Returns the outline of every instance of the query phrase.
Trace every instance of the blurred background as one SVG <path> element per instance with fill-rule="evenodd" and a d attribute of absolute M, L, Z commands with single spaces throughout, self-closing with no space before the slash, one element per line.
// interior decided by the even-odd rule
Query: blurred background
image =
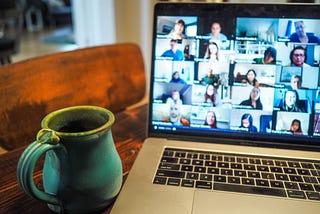
<path fill-rule="evenodd" d="M 153 7 L 157 2 L 205 2 L 209 3 L 214 2 L 259 2 L 251 0 L 192 0 L 131 0 L 29 0 L 0 0 L 0 53 L 1 65 L 3 66 L 9 63 L 16 62 L 30 58 L 55 52 L 66 51 L 89 46 L 127 42 L 131 42 L 140 45 L 144 56 L 146 71 L 149 71 L 150 66 Z M 275 0 L 270 2 L 299 2 L 294 0 Z M 309 1 L 305 0 L 300 2 L 319 3 L 320 0 Z"/>

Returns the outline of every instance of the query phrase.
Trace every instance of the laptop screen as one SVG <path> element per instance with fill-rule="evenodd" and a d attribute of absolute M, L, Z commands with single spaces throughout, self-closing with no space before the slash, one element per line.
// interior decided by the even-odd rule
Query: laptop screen
<path fill-rule="evenodd" d="M 290 4 L 277 5 L 271 4 L 173 4 L 159 4 L 155 5 L 151 85 L 149 124 L 149 133 L 154 136 L 162 136 L 181 137 L 185 139 L 202 139 L 209 140 L 218 137 L 252 141 L 264 143 L 275 142 L 279 145 L 293 145 L 297 147 L 320 147 L 320 76 L 319 72 L 320 54 L 320 20 L 319 5 L 313 4 L 306 5 Z"/>

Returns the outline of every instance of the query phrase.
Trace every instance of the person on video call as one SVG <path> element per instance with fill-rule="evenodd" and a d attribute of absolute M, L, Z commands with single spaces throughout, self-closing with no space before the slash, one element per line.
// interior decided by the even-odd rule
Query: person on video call
<path fill-rule="evenodd" d="M 180 126 L 190 126 L 190 122 L 185 118 L 181 116 L 181 111 L 180 113 L 181 107 L 182 106 L 178 104 L 174 104 L 170 106 L 170 110 L 169 117 L 164 119 L 163 118 L 163 122 L 169 122 L 173 125 Z"/>
<path fill-rule="evenodd" d="M 243 114 L 241 118 L 241 123 L 240 128 L 248 129 L 246 130 L 249 132 L 257 132 L 257 128 L 253 125 L 253 118 L 251 114 L 247 113 L 245 114 Z"/>
<path fill-rule="evenodd" d="M 180 40 L 184 38 L 185 38 L 184 32 L 185 26 L 185 22 L 181 19 L 177 19 L 179 20 L 176 20 L 174 27 L 170 33 L 169 32 L 168 37 L 176 40 Z"/>
<path fill-rule="evenodd" d="M 214 111 L 208 111 L 206 117 L 206 119 L 204 125 L 210 126 L 212 128 L 217 128 L 217 126 L 216 115 Z"/>
<path fill-rule="evenodd" d="M 249 106 L 253 108 L 254 109 L 259 109 L 259 110 L 263 108 L 263 106 L 260 99 L 260 89 L 257 87 L 253 87 L 250 93 L 249 99 L 245 100 L 240 103 L 240 105 L 245 106 Z"/>
<path fill-rule="evenodd" d="M 165 51 L 161 56 L 162 57 L 168 57 L 173 58 L 173 60 L 179 61 L 184 60 L 184 53 L 180 50 L 177 48 L 178 42 L 177 40 L 173 39 L 171 40 L 170 41 L 170 49 Z"/>
<path fill-rule="evenodd" d="M 319 44 L 320 42 L 320 38 L 312 34 L 307 34 L 305 31 L 306 26 L 305 25 L 303 21 L 297 21 L 293 24 L 295 25 L 295 30 L 296 32 L 291 35 L 290 38 L 290 42 L 301 43 L 315 43 Z"/>
<path fill-rule="evenodd" d="M 217 96 L 217 92 L 216 89 L 212 84 L 208 84 L 206 88 L 206 90 L 204 96 L 204 103 L 207 103 L 213 105 L 211 106 L 216 106 L 217 98 L 216 100 Z"/>
<path fill-rule="evenodd" d="M 246 80 L 245 78 L 242 82 L 247 84 L 248 85 L 255 87 L 258 87 L 259 85 L 259 84 L 256 78 L 257 74 L 256 76 L 256 71 L 253 69 L 249 69 L 246 74 Z"/>
<path fill-rule="evenodd" d="M 292 90 L 302 89 L 301 88 L 302 81 L 301 76 L 297 75 L 292 75 L 290 82 L 290 86 Z"/>
<path fill-rule="evenodd" d="M 291 124 L 289 131 L 290 132 L 293 134 L 303 134 L 302 132 L 301 125 L 301 121 L 297 119 L 294 119 Z"/>
<path fill-rule="evenodd" d="M 217 75 L 213 74 L 213 70 L 210 68 L 209 67 L 207 75 L 205 75 L 205 76 L 201 78 L 200 83 L 204 85 L 208 85 L 208 84 L 212 85 L 217 88 L 219 85 L 219 75 Z"/>
<path fill-rule="evenodd" d="M 211 33 L 208 34 L 210 37 L 209 41 L 217 43 L 220 48 L 223 49 L 227 49 L 229 45 L 229 43 L 227 37 L 227 36 L 222 33 L 221 32 L 221 26 L 219 22 L 213 22 L 211 26 Z"/>
<path fill-rule="evenodd" d="M 180 79 L 180 75 L 179 71 L 174 71 L 176 72 L 173 72 L 171 80 L 170 79 L 169 83 L 184 84 L 188 84 L 181 78 Z"/>
<path fill-rule="evenodd" d="M 277 53 L 276 49 L 272 47 L 268 47 L 265 51 L 264 53 L 264 57 L 262 58 L 255 58 L 254 60 L 256 64 L 276 64 L 276 57 Z"/>
<path fill-rule="evenodd" d="M 181 105 L 183 104 L 182 101 L 180 97 L 180 92 L 177 90 L 173 90 L 171 95 L 172 96 L 168 98 L 166 102 L 167 104 L 171 106 L 175 104 Z"/>
<path fill-rule="evenodd" d="M 306 49 L 304 47 L 300 46 L 295 46 L 290 53 L 290 64 L 289 66 L 309 67 L 311 66 L 305 63 L 307 58 Z"/>
<path fill-rule="evenodd" d="M 296 90 L 289 90 L 285 92 L 283 105 L 279 107 L 281 111 L 294 112 L 304 112 L 304 110 L 300 108 L 297 104 L 299 101 L 299 99 L 298 94 Z"/>

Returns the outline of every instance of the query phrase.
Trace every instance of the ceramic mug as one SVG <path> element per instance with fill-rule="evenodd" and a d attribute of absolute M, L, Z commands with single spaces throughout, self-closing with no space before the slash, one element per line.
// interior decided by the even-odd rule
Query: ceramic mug
<path fill-rule="evenodd" d="M 17 168 L 17 173 L 18 183 L 25 192 L 38 200 L 46 202 L 52 211 L 60 213 L 88 213 L 98 211 L 108 206 L 113 200 L 120 190 L 122 183 L 122 165 L 119 155 L 116 150 L 112 136 L 111 129 L 114 122 L 114 117 L 113 113 L 106 109 L 95 106 L 74 106 L 55 111 L 47 115 L 42 121 L 42 129 L 38 132 L 36 140 L 26 148 L 19 160 Z M 33 172 L 36 162 L 42 154 L 45 154 L 45 160 L 43 168 L 43 181 L 44 191 L 38 189 L 35 184 L 33 178 Z"/>

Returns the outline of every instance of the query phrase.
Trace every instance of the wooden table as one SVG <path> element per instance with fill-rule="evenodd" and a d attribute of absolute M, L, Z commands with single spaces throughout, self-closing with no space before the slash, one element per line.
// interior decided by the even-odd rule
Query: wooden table
<path fill-rule="evenodd" d="M 39 213 L 43 214 L 47 213 L 51 213 L 46 204 L 30 197 L 23 192 L 18 185 L 16 175 L 16 167 L 20 156 L 25 148 L 23 147 L 0 155 L 0 213 L 5 213 L 9 214 L 16 213 Z M 131 168 L 146 136 L 147 120 L 147 105 L 146 104 L 131 108 L 130 108 L 125 111 L 115 114 L 116 121 L 112 128 L 112 131 L 115 143 L 123 164 L 124 180 L 125 180 L 127 174 Z M 40 162 L 36 166 L 34 172 L 34 177 L 36 185 L 41 188 L 42 184 L 41 180 L 42 178 L 42 163 Z M 109 213 L 113 205 L 110 205 L 103 213 Z"/>

